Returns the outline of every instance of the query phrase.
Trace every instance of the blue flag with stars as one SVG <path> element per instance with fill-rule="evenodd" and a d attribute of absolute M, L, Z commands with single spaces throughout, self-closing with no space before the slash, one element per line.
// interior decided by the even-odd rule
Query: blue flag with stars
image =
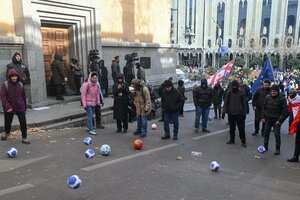
<path fill-rule="evenodd" d="M 263 69 L 262 69 L 260 74 L 256 81 L 254 83 L 251 89 L 252 91 L 253 96 L 255 92 L 255 91 L 260 88 L 264 80 L 267 80 L 274 81 L 274 75 L 272 65 L 270 59 L 271 58 L 267 58 L 264 65 Z"/>

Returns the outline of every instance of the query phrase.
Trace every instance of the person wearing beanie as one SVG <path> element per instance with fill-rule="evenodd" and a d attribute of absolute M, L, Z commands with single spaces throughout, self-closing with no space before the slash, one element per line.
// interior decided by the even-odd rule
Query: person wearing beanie
<path fill-rule="evenodd" d="M 268 150 L 268 146 L 270 133 L 272 127 L 274 127 L 274 131 L 276 144 L 276 150 L 274 154 L 275 155 L 280 155 L 281 137 L 280 138 L 281 125 L 284 121 L 286 117 L 287 113 L 287 106 L 286 99 L 281 95 L 280 94 L 280 89 L 278 85 L 272 85 L 270 89 L 270 95 L 267 96 L 263 106 L 262 118 L 262 122 L 265 123 L 264 140 L 264 146 L 266 150 Z"/>
<path fill-rule="evenodd" d="M 229 144 L 234 144 L 235 142 L 235 134 L 236 126 L 238 127 L 241 144 L 242 147 L 247 147 L 246 143 L 245 128 L 245 122 L 247 111 L 247 106 L 246 97 L 244 93 L 239 89 L 239 84 L 237 80 L 233 80 L 231 84 L 231 89 L 227 93 L 225 98 L 224 103 L 222 118 L 224 119 L 226 112 L 228 115 L 228 117 L 230 129 L 229 131 L 230 135 L 230 140 L 226 143 Z"/>
<path fill-rule="evenodd" d="M 5 133 L 1 136 L 1 140 L 6 140 L 9 135 L 10 135 L 11 127 L 14 115 L 17 115 L 19 120 L 21 130 L 22 134 L 22 143 L 26 144 L 30 144 L 29 140 L 27 138 L 27 133 L 26 110 L 26 97 L 24 87 L 16 70 L 14 69 L 9 69 L 8 72 L 8 76 L 9 80 L 4 82 L 3 83 L 1 89 L 1 99 L 4 113 L 4 117 Z"/>
<path fill-rule="evenodd" d="M 164 83 L 164 90 L 162 91 L 161 102 L 162 108 L 164 111 L 164 136 L 161 137 L 162 140 L 170 139 L 170 123 L 172 120 L 174 126 L 173 133 L 173 140 L 177 140 L 178 138 L 179 123 L 178 118 L 179 112 L 183 102 L 184 102 L 184 99 L 180 92 L 175 88 L 174 87 L 171 80 L 166 80 Z"/>
<path fill-rule="evenodd" d="M 210 107 L 212 104 L 212 91 L 211 87 L 209 87 L 206 79 L 202 79 L 201 81 L 201 85 L 193 88 L 193 101 L 196 108 L 195 125 L 195 133 L 198 133 L 199 129 L 200 119 L 202 115 L 202 132 L 209 132 L 209 130 L 207 130 L 207 126 L 210 109 Z"/>
<path fill-rule="evenodd" d="M 220 120 L 221 118 L 221 109 L 222 101 L 224 90 L 220 84 L 221 83 L 217 83 L 213 88 L 213 92 L 212 99 L 214 109 L 215 117 L 213 118 L 217 119 L 219 117 Z"/>
<path fill-rule="evenodd" d="M 262 87 L 257 90 L 256 91 L 253 96 L 252 103 L 253 109 L 255 113 L 255 117 L 254 121 L 255 123 L 255 130 L 253 134 L 251 135 L 255 136 L 258 135 L 260 127 L 260 123 L 262 118 L 262 108 L 266 98 L 266 96 L 270 94 L 270 86 L 271 82 L 268 80 L 264 80 Z M 261 134 L 263 135 L 265 127 L 265 123 L 262 123 L 262 125 Z"/>

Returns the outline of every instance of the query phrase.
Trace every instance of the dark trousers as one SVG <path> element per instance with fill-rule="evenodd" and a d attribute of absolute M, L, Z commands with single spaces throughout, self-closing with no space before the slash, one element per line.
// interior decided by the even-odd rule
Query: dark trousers
<path fill-rule="evenodd" d="M 117 120 L 117 129 L 121 131 L 122 129 L 122 122 L 123 124 L 123 129 L 126 130 L 128 129 L 128 119 L 123 119 L 121 120 Z"/>
<path fill-rule="evenodd" d="M 221 118 L 221 113 L 222 115 L 221 110 L 221 104 L 213 104 L 215 116 L 216 119 L 217 117 Z M 219 112 L 219 116 L 218 114 Z"/>
<path fill-rule="evenodd" d="M 26 117 L 25 112 L 17 112 L 16 114 L 19 120 L 21 130 L 22 134 L 22 138 L 27 138 L 27 128 Z M 6 134 L 9 134 L 11 130 L 11 125 L 13 120 L 14 114 L 14 113 L 11 113 L 5 112 L 4 115 L 5 130 Z"/>
<path fill-rule="evenodd" d="M 274 132 L 276 144 L 276 147 L 277 149 L 280 148 L 281 143 L 281 139 L 280 132 L 281 126 L 280 124 L 276 125 L 275 124 L 277 120 L 275 119 L 276 120 L 270 119 L 266 119 L 265 127 L 264 138 L 264 143 L 267 144 L 269 143 L 269 138 L 272 126 L 274 128 Z"/>
<path fill-rule="evenodd" d="M 184 104 L 183 102 L 180 106 L 179 115 L 183 115 L 184 109 Z"/>
<path fill-rule="evenodd" d="M 76 92 L 80 93 L 78 92 L 80 92 L 80 88 L 82 83 L 81 82 L 81 76 L 79 75 L 75 75 L 74 78 L 74 80 L 76 88 Z"/>
<path fill-rule="evenodd" d="M 257 108 L 255 111 L 255 121 L 254 119 L 255 125 L 255 132 L 258 133 L 259 133 L 260 126 L 260 122 L 262 119 L 262 110 Z M 263 135 L 265 128 L 265 123 L 262 123 L 262 127 L 261 132 Z"/>
<path fill-rule="evenodd" d="M 63 84 L 56 84 L 55 87 L 56 97 L 58 98 L 62 98 L 63 88 Z"/>
<path fill-rule="evenodd" d="M 230 140 L 234 142 L 235 140 L 235 134 L 236 124 L 237 126 L 239 131 L 239 135 L 242 143 L 246 143 L 245 128 L 245 120 L 243 115 L 230 115 L 228 114 L 229 123 L 230 127 Z"/>
<path fill-rule="evenodd" d="M 170 123 L 172 120 L 174 127 L 174 131 L 173 129 L 174 136 L 177 136 L 178 134 L 179 124 L 178 115 L 177 111 L 176 113 L 164 112 L 164 128 L 165 136 L 169 136 L 170 134 Z"/>
<path fill-rule="evenodd" d="M 100 105 L 96 105 L 95 108 L 95 117 L 96 125 L 101 125 L 101 106 Z"/>
<path fill-rule="evenodd" d="M 295 157 L 299 157 L 300 155 L 300 132 L 298 131 L 297 130 L 295 141 L 295 148 L 294 155 Z"/>
<path fill-rule="evenodd" d="M 129 115 L 128 121 L 130 121 L 131 122 L 136 120 L 136 112 L 135 108 L 133 109 L 128 109 L 128 117 Z"/>
<path fill-rule="evenodd" d="M 104 97 L 108 97 L 109 93 L 108 91 L 108 87 L 102 87 L 102 91 L 104 91 Z"/>

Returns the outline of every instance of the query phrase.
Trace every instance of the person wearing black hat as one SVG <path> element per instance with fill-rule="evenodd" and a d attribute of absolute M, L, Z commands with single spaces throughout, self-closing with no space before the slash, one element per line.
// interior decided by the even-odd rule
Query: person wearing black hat
<path fill-rule="evenodd" d="M 263 106 L 262 121 L 265 125 L 264 138 L 264 146 L 266 150 L 268 150 L 268 146 L 270 133 L 272 127 L 274 127 L 274 131 L 276 143 L 276 150 L 274 154 L 275 155 L 280 155 L 280 150 L 281 140 L 280 133 L 281 125 L 284 121 L 286 117 L 287 113 L 287 104 L 286 99 L 282 96 L 280 94 L 280 89 L 278 85 L 272 85 L 270 89 L 270 95 L 267 96 Z"/>
<path fill-rule="evenodd" d="M 161 102 L 162 108 L 164 111 L 164 136 L 160 138 L 163 140 L 168 139 L 170 139 L 170 122 L 172 121 L 174 126 L 173 135 L 174 133 L 173 140 L 177 140 L 178 138 L 178 134 L 179 124 L 178 117 L 180 109 L 181 106 L 184 101 L 184 99 L 180 92 L 175 88 L 174 87 L 172 81 L 168 80 L 167 79 L 164 83 L 164 90 L 162 91 Z"/>
<path fill-rule="evenodd" d="M 255 121 L 254 119 L 255 125 L 255 130 L 253 134 L 252 134 L 253 136 L 258 135 L 260 127 L 260 123 L 262 118 L 262 108 L 266 98 L 266 96 L 270 94 L 270 86 L 271 82 L 268 80 L 264 80 L 262 87 L 257 90 L 254 94 L 253 96 L 252 103 L 253 109 L 255 113 Z M 261 131 L 262 137 L 264 132 L 265 127 L 265 123 L 262 123 L 262 127 Z"/>
<path fill-rule="evenodd" d="M 202 116 L 202 132 L 210 132 L 207 130 L 208 116 L 209 118 L 210 107 L 212 104 L 212 91 L 211 87 L 208 86 L 206 78 L 201 80 L 201 85 L 194 88 L 193 91 L 193 101 L 196 108 L 195 127 L 195 133 L 198 133 L 200 121 L 200 117 Z"/>
<path fill-rule="evenodd" d="M 245 128 L 245 122 L 247 111 L 247 105 L 245 94 L 240 90 L 239 89 L 239 85 L 237 80 L 233 80 L 231 84 L 231 88 L 226 95 L 224 103 L 222 118 L 224 119 L 226 113 L 228 114 L 228 118 L 230 127 L 230 140 L 226 143 L 229 144 L 234 144 L 235 142 L 235 136 L 236 124 L 237 126 L 239 131 L 239 135 L 241 140 L 241 146 L 243 147 L 247 147 L 246 143 Z"/>

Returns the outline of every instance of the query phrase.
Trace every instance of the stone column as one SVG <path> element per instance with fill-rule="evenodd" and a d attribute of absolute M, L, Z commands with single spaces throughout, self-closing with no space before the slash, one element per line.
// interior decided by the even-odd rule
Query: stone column
<path fill-rule="evenodd" d="M 215 67 L 216 65 L 216 53 L 212 53 L 212 66 Z"/>

